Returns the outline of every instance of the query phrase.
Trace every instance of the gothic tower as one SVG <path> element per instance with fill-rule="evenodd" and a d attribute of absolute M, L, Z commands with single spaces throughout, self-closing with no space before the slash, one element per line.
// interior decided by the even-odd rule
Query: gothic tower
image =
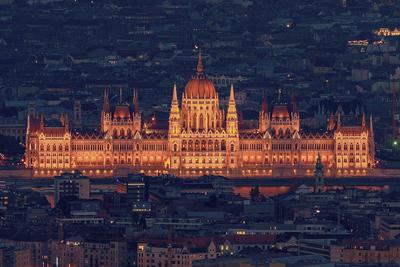
<path fill-rule="evenodd" d="M 236 106 L 234 95 L 234 91 L 233 84 L 231 84 L 230 93 L 229 103 L 227 112 L 226 125 L 226 129 L 228 134 L 231 135 L 237 135 L 238 133 L 238 120 Z"/>
<path fill-rule="evenodd" d="M 231 85 L 229 102 L 226 119 L 226 131 L 228 136 L 227 145 L 228 143 L 227 150 L 231 153 L 227 153 L 227 158 L 229 168 L 236 168 L 238 164 L 239 138 L 238 123 L 238 119 L 236 105 L 234 95 L 234 88 L 232 83 Z"/>
<path fill-rule="evenodd" d="M 171 169 L 178 169 L 180 165 L 180 159 L 179 155 L 180 147 L 181 122 L 181 117 L 177 95 L 176 83 L 174 83 L 173 88 L 173 92 L 170 112 L 169 119 L 169 127 L 168 136 L 169 150 L 171 151 L 170 164 Z"/>
<path fill-rule="evenodd" d="M 266 96 L 264 91 L 262 98 L 261 109 L 259 113 L 259 130 L 260 132 L 264 132 L 268 130 L 270 126 L 269 123 L 269 119 L 268 106 Z"/>
<path fill-rule="evenodd" d="M 133 109 L 134 111 L 132 115 L 133 119 L 133 132 L 141 131 L 141 115 L 139 106 L 138 91 L 135 89 L 133 93 Z"/>
<path fill-rule="evenodd" d="M 104 93 L 103 106 L 101 114 L 101 131 L 104 132 L 108 132 L 111 128 L 111 116 L 109 100 L 108 89 L 104 89 Z"/>
<path fill-rule="evenodd" d="M 291 98 L 291 109 L 292 107 L 291 115 L 292 127 L 293 131 L 295 131 L 299 132 L 300 130 L 300 118 L 298 110 L 296 97 L 294 93 L 292 93 Z"/>

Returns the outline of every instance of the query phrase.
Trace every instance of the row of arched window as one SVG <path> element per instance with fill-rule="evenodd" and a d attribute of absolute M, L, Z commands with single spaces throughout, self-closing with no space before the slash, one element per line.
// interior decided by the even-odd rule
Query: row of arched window
<path fill-rule="evenodd" d="M 148 151 L 146 150 L 153 151 L 166 151 L 167 149 L 167 145 L 165 144 L 143 144 L 142 146 L 142 150 Z M 138 145 L 137 146 L 138 148 Z"/>
<path fill-rule="evenodd" d="M 262 145 L 261 143 L 257 143 L 253 144 L 253 143 L 251 144 L 241 144 L 240 147 L 241 150 L 262 150 Z"/>
<path fill-rule="evenodd" d="M 221 162 L 218 158 L 214 159 L 214 163 L 213 160 L 211 158 L 205 159 L 206 158 L 198 159 L 200 158 L 191 159 L 191 158 L 186 161 L 186 160 L 184 157 L 182 160 L 182 163 L 195 164 L 203 163 L 203 164 L 207 163 L 211 164 L 213 163 L 217 164 L 221 163 L 225 163 L 225 158 L 224 160 L 222 157 Z"/>
<path fill-rule="evenodd" d="M 343 163 L 347 163 L 347 161 L 349 161 L 349 163 L 355 163 L 353 162 L 359 163 L 360 161 L 360 159 L 359 158 L 353 159 L 355 158 L 351 158 L 348 160 L 345 158 L 343 159 Z M 341 159 L 339 157 L 337 160 L 338 163 L 341 163 Z M 363 164 L 364 162 L 365 164 L 366 160 L 364 157 L 362 160 Z"/>
<path fill-rule="evenodd" d="M 129 150 L 133 150 L 133 146 L 134 148 L 133 144 L 114 144 L 113 146 L 114 152 L 115 150 L 124 151 Z"/>
<path fill-rule="evenodd" d="M 291 144 L 285 143 L 287 144 L 272 144 L 272 149 L 275 150 L 291 150 L 292 148 L 292 144 Z M 297 149 L 297 144 L 295 144 L 295 149 Z"/>
<path fill-rule="evenodd" d="M 217 140 L 192 140 L 186 141 L 188 140 L 183 140 L 182 143 L 182 151 L 225 151 L 227 147 L 226 146 L 226 141 L 224 140 L 221 141 Z M 230 147 L 231 151 L 235 151 L 235 145 L 233 144 L 232 143 Z M 177 147 L 175 148 L 173 149 L 177 149 Z"/>
<path fill-rule="evenodd" d="M 75 152 L 76 150 L 81 151 L 102 151 L 104 148 L 103 144 L 75 144 L 77 145 L 72 145 L 72 148 Z"/>
<path fill-rule="evenodd" d="M 348 150 L 348 147 L 350 150 L 354 150 L 354 146 L 353 143 L 350 143 L 349 147 L 348 145 L 349 144 L 345 143 L 343 145 L 343 150 Z M 364 143 L 363 142 L 361 146 L 362 150 L 366 150 L 366 144 Z M 360 150 L 360 146 L 359 143 L 356 143 L 355 148 L 356 150 Z M 342 145 L 339 143 L 337 146 L 338 151 L 339 150 L 342 150 Z"/>
<path fill-rule="evenodd" d="M 46 161 L 46 164 L 51 164 L 49 163 L 57 164 L 57 162 L 56 158 L 53 158 L 51 162 L 50 158 L 47 158 Z M 69 159 L 67 158 L 65 158 L 63 162 L 62 158 L 59 158 L 58 163 L 58 164 L 62 164 L 63 163 L 67 164 L 69 163 Z M 44 164 L 45 162 L 45 161 L 42 157 L 40 160 L 41 165 L 42 164 Z"/>
<path fill-rule="evenodd" d="M 300 148 L 302 149 L 300 150 L 333 150 L 333 144 L 328 144 L 322 143 L 324 144 L 301 144 Z"/>
<path fill-rule="evenodd" d="M 112 134 L 113 138 L 131 138 L 133 137 L 133 133 L 132 133 L 131 129 L 128 129 L 126 132 L 124 129 L 120 129 L 118 132 L 117 129 L 114 129 Z"/>
<path fill-rule="evenodd" d="M 55 144 L 54 143 L 51 147 L 50 144 L 47 144 L 46 149 L 46 151 L 69 151 L 69 147 L 67 143 L 64 147 L 62 144 L 60 144 L 58 146 Z M 44 144 L 41 144 L 40 147 L 40 151 L 45 151 L 45 147 Z"/>

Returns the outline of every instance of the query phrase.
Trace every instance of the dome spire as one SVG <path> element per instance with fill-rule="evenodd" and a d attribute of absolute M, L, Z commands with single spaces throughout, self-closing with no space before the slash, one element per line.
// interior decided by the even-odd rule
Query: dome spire
<path fill-rule="evenodd" d="M 198 53 L 198 58 L 197 69 L 196 67 L 197 74 L 202 74 L 204 71 L 204 66 L 202 60 L 202 56 L 201 49 L 199 46 Z"/>

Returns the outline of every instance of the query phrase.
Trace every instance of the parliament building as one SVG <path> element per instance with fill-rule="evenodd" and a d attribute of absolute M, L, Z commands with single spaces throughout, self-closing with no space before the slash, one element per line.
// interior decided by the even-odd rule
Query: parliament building
<path fill-rule="evenodd" d="M 313 175 L 314 166 L 319 155 L 327 176 L 349 176 L 366 175 L 374 165 L 374 139 L 372 117 L 367 121 L 364 113 L 360 124 L 351 126 L 342 124 L 340 114 L 329 118 L 326 131 L 320 132 L 308 132 L 301 129 L 301 121 L 295 100 L 288 104 L 279 97 L 269 106 L 264 96 L 260 110 L 258 127 L 251 129 L 239 129 L 234 88 L 232 84 L 227 110 L 221 109 L 219 103 L 219 96 L 212 82 L 205 74 L 200 51 L 196 72 L 188 82 L 179 102 L 176 85 L 173 86 L 169 118 L 168 129 L 151 129 L 143 125 L 136 91 L 131 105 L 120 100 L 113 109 L 110 104 L 107 90 L 105 90 L 100 124 L 97 132 L 71 127 L 67 115 L 60 115 L 60 125 L 55 126 L 47 125 L 44 117 L 33 114 L 28 115 L 25 159 L 26 165 L 36 176 L 57 174 L 67 171 L 79 170 L 89 176 L 108 176 L 126 172 L 139 172 L 151 175 L 168 173 L 184 177 L 190 177 L 210 174 L 234 177 L 253 176 L 298 176 Z"/>

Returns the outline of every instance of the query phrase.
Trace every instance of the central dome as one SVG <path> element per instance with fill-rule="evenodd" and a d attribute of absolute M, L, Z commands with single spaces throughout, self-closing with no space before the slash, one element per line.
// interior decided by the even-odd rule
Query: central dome
<path fill-rule="evenodd" d="M 201 54 L 201 50 L 199 50 L 198 62 L 197 67 L 197 71 L 196 75 L 192 76 L 191 80 L 188 82 L 185 88 L 184 96 L 187 98 L 206 99 L 216 98 L 217 94 L 214 86 L 212 82 L 208 79 L 204 73 L 204 67 L 202 61 Z"/>

